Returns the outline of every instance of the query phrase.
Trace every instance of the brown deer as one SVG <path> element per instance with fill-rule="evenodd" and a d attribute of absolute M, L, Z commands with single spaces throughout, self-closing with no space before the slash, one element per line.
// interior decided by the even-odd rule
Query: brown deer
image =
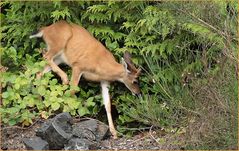
<path fill-rule="evenodd" d="M 48 63 L 42 72 L 37 75 L 39 79 L 43 74 L 52 70 L 60 76 L 64 85 L 69 83 L 66 73 L 60 69 L 58 65 L 61 63 L 64 63 L 68 65 L 72 68 L 72 75 L 71 79 L 70 84 L 74 86 L 78 86 L 79 81 L 82 75 L 86 80 L 100 82 L 102 90 L 102 95 L 107 115 L 110 131 L 114 138 L 117 138 L 117 133 L 114 126 L 112 119 L 111 110 L 111 105 L 109 93 L 109 83 L 114 81 L 118 81 L 124 83 L 127 88 L 134 94 L 139 95 L 140 93 L 140 89 L 138 83 L 138 78 L 140 74 L 141 70 L 136 68 L 132 62 L 130 54 L 127 51 L 125 54 L 121 64 L 117 62 L 111 52 L 110 52 L 96 39 L 90 34 L 87 30 L 80 26 L 75 24 L 70 24 L 65 21 L 60 21 L 48 26 L 44 27 L 40 29 L 38 33 L 29 37 L 31 38 L 38 37 L 42 37 L 47 45 L 47 52 L 43 55 Z"/>

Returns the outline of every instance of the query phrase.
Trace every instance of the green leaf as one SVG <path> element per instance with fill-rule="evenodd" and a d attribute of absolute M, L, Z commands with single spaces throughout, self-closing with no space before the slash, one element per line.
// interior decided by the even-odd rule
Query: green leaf
<path fill-rule="evenodd" d="M 42 86 L 39 86 L 37 90 L 40 95 L 43 96 L 45 95 L 46 91 L 45 87 L 41 85 Z"/>
<path fill-rule="evenodd" d="M 70 89 L 71 90 L 79 91 L 81 89 L 77 86 L 72 86 L 71 84 Z"/>
<path fill-rule="evenodd" d="M 48 82 L 49 80 L 45 78 L 46 79 L 42 79 L 41 81 L 41 85 L 48 85 Z"/>
<path fill-rule="evenodd" d="M 16 107 L 12 107 L 8 109 L 8 113 L 10 113 L 14 114 L 18 112 L 20 111 L 18 110 L 20 110 L 18 106 L 17 107 L 15 106 Z"/>
<path fill-rule="evenodd" d="M 63 108 L 63 112 L 69 112 L 71 110 L 69 106 L 68 105 L 64 105 Z"/>
<path fill-rule="evenodd" d="M 55 111 L 59 109 L 60 108 L 60 104 L 57 102 L 55 102 L 51 104 L 52 109 Z"/>
<path fill-rule="evenodd" d="M 7 124 L 9 122 L 9 118 L 2 118 L 3 123 Z"/>
<path fill-rule="evenodd" d="M 58 92 L 54 90 L 55 91 L 51 91 L 50 94 L 51 96 L 55 98 L 58 94 Z"/>
<path fill-rule="evenodd" d="M 76 116 L 76 110 L 72 110 L 71 109 L 70 114 L 74 116 L 75 114 Z"/>
<path fill-rule="evenodd" d="M 57 79 L 53 79 L 49 82 L 50 84 L 51 85 L 56 85 L 57 83 Z"/>
<path fill-rule="evenodd" d="M 7 92 L 3 92 L 2 94 L 2 98 L 6 98 L 5 99 L 9 97 L 9 93 Z"/>
<path fill-rule="evenodd" d="M 27 104 L 26 102 L 22 101 L 19 105 L 20 108 L 26 108 Z"/>
<path fill-rule="evenodd" d="M 75 109 L 77 109 L 79 107 L 80 103 L 79 101 L 75 99 L 71 99 L 69 103 L 69 107 L 70 106 Z"/>
<path fill-rule="evenodd" d="M 51 101 L 50 101 L 47 99 L 46 98 L 43 102 L 47 108 L 48 107 L 51 105 Z"/>
<path fill-rule="evenodd" d="M 94 97 L 91 97 L 87 99 L 85 104 L 87 107 L 94 106 L 95 106 L 95 102 L 92 101 L 94 101 Z"/>
<path fill-rule="evenodd" d="M 33 107 L 35 105 L 35 101 L 34 98 L 30 98 L 28 102 L 28 105 L 29 107 Z"/>
<path fill-rule="evenodd" d="M 85 107 L 80 107 L 77 111 L 80 116 L 83 116 L 90 113 L 88 109 Z"/>
<path fill-rule="evenodd" d="M 43 67 L 48 63 L 46 61 L 42 61 L 38 64 L 42 67 Z"/>
<path fill-rule="evenodd" d="M 14 86 L 14 88 L 18 90 L 20 88 L 20 84 L 18 83 L 17 82 Z"/>
<path fill-rule="evenodd" d="M 8 122 L 10 126 L 12 126 L 16 124 L 17 123 L 15 119 L 10 119 Z"/>

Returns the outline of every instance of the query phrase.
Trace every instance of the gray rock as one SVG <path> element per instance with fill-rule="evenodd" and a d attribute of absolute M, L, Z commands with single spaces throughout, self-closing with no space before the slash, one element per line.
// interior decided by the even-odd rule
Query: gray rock
<path fill-rule="evenodd" d="M 91 120 L 82 121 L 73 125 L 73 129 L 72 134 L 80 138 L 84 138 L 93 141 L 97 141 L 101 140 L 108 134 L 109 130 L 108 126 L 105 124 L 93 119 L 89 119 Z"/>
<path fill-rule="evenodd" d="M 80 121 L 80 122 L 75 124 L 72 126 L 73 130 L 72 133 L 73 135 L 78 137 L 81 138 L 85 138 L 89 140 L 93 140 L 92 141 L 96 140 L 96 136 L 95 135 L 97 128 L 97 121 L 95 120 L 88 120 L 84 121 Z"/>
<path fill-rule="evenodd" d="M 97 140 L 103 140 L 105 137 L 110 136 L 109 130 L 109 126 L 101 122 L 98 122 L 98 127 L 96 135 Z"/>
<path fill-rule="evenodd" d="M 44 139 L 43 141 L 40 137 L 34 137 L 32 138 L 27 138 L 23 139 L 23 142 L 28 150 L 47 150 L 49 149 L 49 145 L 48 142 L 47 143 Z"/>
<path fill-rule="evenodd" d="M 63 113 L 56 115 L 54 118 L 46 122 L 36 131 L 36 135 L 42 138 L 48 142 L 49 144 L 50 149 L 62 149 L 64 146 L 72 136 L 72 126 L 71 128 L 72 119 L 69 113 Z"/>
<path fill-rule="evenodd" d="M 36 130 L 36 136 L 38 136 L 44 139 L 45 139 L 45 138 L 47 135 L 47 133 L 51 128 L 52 119 L 50 119 L 48 120 L 41 125 L 41 127 Z"/>
<path fill-rule="evenodd" d="M 92 142 L 86 139 L 82 138 L 71 138 L 65 146 L 64 149 L 67 150 L 84 150 L 95 149 L 94 142 Z"/>
<path fill-rule="evenodd" d="M 40 136 L 35 138 L 25 140 L 25 143 L 28 149 L 40 149 L 38 150 L 45 149 L 58 150 L 62 149 L 69 150 L 80 150 L 99 149 L 99 143 L 103 138 L 109 134 L 109 130 L 108 125 L 105 124 L 97 120 L 93 119 L 77 122 L 79 123 L 72 124 L 73 122 L 72 118 L 69 113 L 62 113 L 57 115 L 53 118 L 48 120 L 44 123 L 42 125 L 39 129 L 36 130 L 36 136 Z"/>

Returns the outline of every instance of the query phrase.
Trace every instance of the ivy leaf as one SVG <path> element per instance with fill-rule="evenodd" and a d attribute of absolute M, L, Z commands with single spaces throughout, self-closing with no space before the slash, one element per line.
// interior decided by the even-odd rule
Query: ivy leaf
<path fill-rule="evenodd" d="M 35 104 L 35 100 L 32 98 L 31 97 L 28 101 L 28 105 L 29 107 L 33 107 Z"/>
<path fill-rule="evenodd" d="M 60 108 L 60 104 L 57 102 L 55 102 L 51 104 L 52 109 L 55 111 L 59 109 Z"/>
<path fill-rule="evenodd" d="M 77 111 L 80 116 L 83 116 L 90 113 L 88 109 L 85 107 L 80 107 Z"/>
<path fill-rule="evenodd" d="M 18 83 L 17 82 L 14 86 L 14 87 L 17 91 L 20 87 L 20 84 Z"/>
<path fill-rule="evenodd" d="M 71 108 L 76 109 L 79 107 L 80 103 L 80 102 L 75 99 L 71 99 L 69 105 Z"/>
<path fill-rule="evenodd" d="M 106 46 L 107 44 L 107 47 L 111 50 L 113 50 L 119 47 L 118 43 L 116 42 L 118 41 L 112 42 L 114 43 L 107 41 Z"/>
<path fill-rule="evenodd" d="M 74 116 L 75 114 L 76 116 L 76 110 L 72 110 L 71 109 L 70 114 Z"/>
<path fill-rule="evenodd" d="M 57 79 L 53 79 L 49 82 L 50 84 L 51 85 L 56 85 L 57 83 Z"/>
<path fill-rule="evenodd" d="M 40 95 L 43 96 L 45 95 L 46 91 L 45 87 L 43 86 L 39 86 L 37 90 Z"/>
<path fill-rule="evenodd" d="M 2 98 L 6 99 L 7 98 L 9 97 L 9 93 L 7 92 L 3 92 L 2 94 Z"/>
<path fill-rule="evenodd" d="M 86 104 L 84 104 L 88 107 L 93 106 L 95 106 L 95 102 L 92 101 L 94 101 L 94 97 L 91 97 L 86 100 Z"/>
<path fill-rule="evenodd" d="M 47 108 L 48 107 L 51 105 L 51 102 L 48 100 L 46 98 L 43 102 Z"/>
<path fill-rule="evenodd" d="M 38 64 L 42 67 L 43 67 L 48 63 L 46 61 L 42 61 Z"/>
<path fill-rule="evenodd" d="M 8 122 L 9 125 L 12 126 L 16 124 L 17 123 L 15 119 L 10 119 Z"/>
<path fill-rule="evenodd" d="M 69 106 L 68 105 L 64 105 L 63 110 L 63 112 L 69 112 L 71 110 Z"/>

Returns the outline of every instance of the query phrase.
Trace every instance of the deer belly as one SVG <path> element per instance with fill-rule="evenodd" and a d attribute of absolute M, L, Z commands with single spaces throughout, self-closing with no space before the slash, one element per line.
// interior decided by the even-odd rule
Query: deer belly
<path fill-rule="evenodd" d="M 87 80 L 92 81 L 102 81 L 101 75 L 100 77 L 98 74 L 97 74 L 89 72 L 85 72 L 81 75 Z"/>
<path fill-rule="evenodd" d="M 62 51 L 56 55 L 54 59 L 54 61 L 57 65 L 58 64 L 64 63 L 70 66 L 68 61 L 63 51 Z"/>

